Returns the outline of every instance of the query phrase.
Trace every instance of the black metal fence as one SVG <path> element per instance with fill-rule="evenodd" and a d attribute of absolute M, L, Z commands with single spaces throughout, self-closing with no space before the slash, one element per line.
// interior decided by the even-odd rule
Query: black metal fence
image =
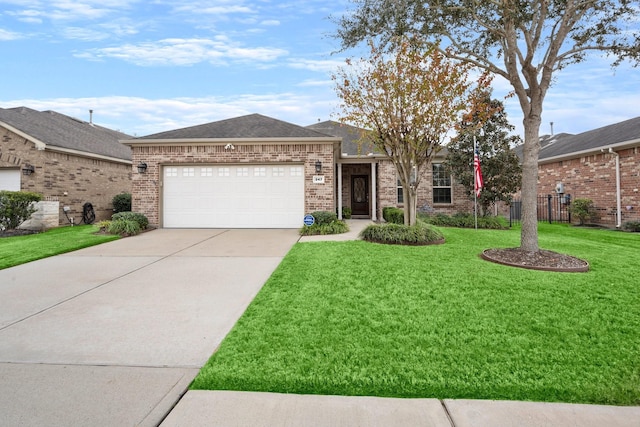
<path fill-rule="evenodd" d="M 567 194 L 552 194 L 537 197 L 537 217 L 538 221 L 548 221 L 549 223 L 558 222 L 571 222 L 571 215 L 569 208 L 571 201 L 571 195 Z M 520 222 L 522 218 L 522 202 L 518 199 L 514 199 L 511 204 L 510 209 L 510 225 L 516 224 Z"/>

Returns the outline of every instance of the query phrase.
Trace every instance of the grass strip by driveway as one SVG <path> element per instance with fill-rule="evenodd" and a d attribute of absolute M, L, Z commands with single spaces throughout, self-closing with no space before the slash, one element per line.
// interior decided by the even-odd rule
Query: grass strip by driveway
<path fill-rule="evenodd" d="M 483 249 L 519 245 L 519 230 L 504 231 L 444 229 L 447 244 L 423 247 L 384 246 L 360 241 L 299 243 L 292 249 L 195 380 L 191 388 L 313 394 L 517 400 L 626 405 L 640 405 L 640 295 L 637 276 L 640 256 L 640 235 L 609 231 L 540 225 L 541 247 L 588 259 L 592 267 L 589 273 L 558 273 L 518 269 L 486 262 L 477 257 Z"/>
<path fill-rule="evenodd" d="M 55 255 L 65 253 L 121 238 L 116 235 L 100 235 L 95 233 L 99 230 L 97 226 L 88 225 L 72 226 L 55 228 L 42 233 L 20 236 L 0 238 L 0 269 L 6 268 Z"/>

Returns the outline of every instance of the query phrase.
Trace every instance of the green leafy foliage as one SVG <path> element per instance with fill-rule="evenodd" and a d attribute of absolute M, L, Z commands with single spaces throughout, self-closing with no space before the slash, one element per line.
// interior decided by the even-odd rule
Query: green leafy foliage
<path fill-rule="evenodd" d="M 432 226 L 419 220 L 415 225 L 411 226 L 393 223 L 379 224 L 374 224 L 367 227 L 360 233 L 363 240 L 371 242 L 390 244 L 417 245 L 427 245 L 442 242 L 444 238 L 443 234 L 438 230 Z"/>
<path fill-rule="evenodd" d="M 134 212 L 126 211 L 128 212 L 121 212 L 117 213 L 112 216 L 112 221 L 124 220 L 137 222 L 141 231 L 147 228 L 149 222 L 147 217 L 143 214 Z"/>
<path fill-rule="evenodd" d="M 136 221 L 131 219 L 117 219 L 112 221 L 109 225 L 108 232 L 112 234 L 124 236 L 129 236 L 138 234 L 141 230 L 140 224 Z"/>
<path fill-rule="evenodd" d="M 350 207 L 346 207 L 346 206 L 342 208 L 342 215 L 344 219 L 350 219 L 352 215 L 352 210 Z"/>
<path fill-rule="evenodd" d="M 628 221 L 623 224 L 623 229 L 628 231 L 635 232 L 640 232 L 640 221 Z"/>
<path fill-rule="evenodd" d="M 461 124 L 458 135 L 449 143 L 445 167 L 465 189 L 465 194 L 474 201 L 474 172 L 473 167 L 474 149 L 474 135 L 479 154 L 484 185 L 477 200 L 483 217 L 490 213 L 491 207 L 496 201 L 510 202 L 512 194 L 519 190 L 522 177 L 522 171 L 519 158 L 512 149 L 522 142 L 519 136 L 509 135 L 516 128 L 509 123 L 502 101 L 491 100 L 488 93 L 486 101 L 491 107 L 491 114 L 486 122 L 482 123 L 472 113 L 469 120 L 464 120 Z"/>
<path fill-rule="evenodd" d="M 332 223 L 337 220 L 337 216 L 335 213 L 328 211 L 316 211 L 311 213 L 315 220 L 315 224 L 320 225 L 328 225 Z"/>
<path fill-rule="evenodd" d="M 132 201 L 130 193 L 121 193 L 113 196 L 112 202 L 114 213 L 131 211 L 132 207 Z"/>
<path fill-rule="evenodd" d="M 451 216 L 441 213 L 437 214 L 419 214 L 420 219 L 428 223 L 436 226 L 447 227 L 470 228 L 475 228 L 475 224 L 476 224 L 474 215 L 469 213 L 457 213 Z M 490 216 L 479 216 L 477 220 L 478 229 L 492 229 L 501 230 L 509 228 L 507 220 L 502 217 Z"/>
<path fill-rule="evenodd" d="M 398 224 L 404 224 L 404 210 L 396 207 L 385 207 L 382 211 L 384 220 L 389 223 Z"/>
<path fill-rule="evenodd" d="M 340 234 L 345 233 L 349 231 L 349 226 L 343 221 L 335 220 L 329 223 L 318 224 L 316 223 L 310 226 L 303 226 L 300 230 L 300 234 L 304 236 L 319 235 L 323 235 Z"/>
<path fill-rule="evenodd" d="M 578 198 L 571 201 L 571 205 L 569 207 L 571 214 L 575 216 L 579 221 L 579 225 L 583 225 L 591 220 L 595 217 L 596 213 L 595 207 L 592 200 L 587 198 Z"/>
<path fill-rule="evenodd" d="M 23 222 L 29 218 L 35 212 L 34 203 L 42 200 L 42 195 L 37 193 L 29 192 L 0 191 L 0 228 L 11 230 L 16 228 Z"/>

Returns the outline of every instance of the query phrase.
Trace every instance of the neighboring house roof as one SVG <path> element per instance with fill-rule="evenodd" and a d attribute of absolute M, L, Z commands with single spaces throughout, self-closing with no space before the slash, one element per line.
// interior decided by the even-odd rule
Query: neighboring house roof
<path fill-rule="evenodd" d="M 158 133 L 138 138 L 136 140 L 182 140 L 205 139 L 235 139 L 239 140 L 246 139 L 301 138 L 328 138 L 332 136 L 286 122 L 258 114 L 252 114 L 244 116 L 209 123 L 175 130 Z"/>
<path fill-rule="evenodd" d="M 307 128 L 333 136 L 342 138 L 341 155 L 354 156 L 363 156 L 370 155 L 376 152 L 373 143 L 366 141 L 366 136 L 367 130 L 353 126 L 330 120 L 307 126 Z"/>
<path fill-rule="evenodd" d="M 566 138 L 575 135 L 566 133 L 559 133 L 561 134 L 547 135 L 549 134 L 539 136 L 539 142 L 541 149 L 561 141 Z M 522 163 L 523 158 L 524 144 L 519 144 L 513 148 L 514 153 L 517 155 Z"/>
<path fill-rule="evenodd" d="M 550 161 L 558 159 L 574 157 L 594 152 L 598 152 L 602 149 L 607 148 L 621 148 L 628 146 L 640 145 L 640 117 L 636 117 L 628 120 L 585 132 L 575 135 L 568 135 L 560 139 L 553 144 L 549 144 L 541 149 L 539 157 L 539 162 Z"/>
<path fill-rule="evenodd" d="M 93 157 L 104 157 L 112 159 L 131 161 L 131 149 L 118 141 L 132 136 L 51 111 L 38 111 L 24 107 L 7 109 L 0 108 L 0 126 L 4 126 L 12 130 L 16 130 L 26 138 L 34 142 L 39 149 L 57 149 L 74 154 L 81 154 Z"/>

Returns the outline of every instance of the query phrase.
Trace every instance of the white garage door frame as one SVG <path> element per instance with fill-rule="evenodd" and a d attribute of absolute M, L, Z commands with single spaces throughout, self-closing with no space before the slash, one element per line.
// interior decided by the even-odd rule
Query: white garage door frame
<path fill-rule="evenodd" d="M 167 228 L 297 228 L 301 226 L 305 210 L 304 189 L 305 184 L 304 163 L 256 163 L 254 164 L 178 164 L 162 165 L 162 194 L 161 205 L 162 227 Z"/>
<path fill-rule="evenodd" d="M 21 173 L 19 168 L 0 168 L 0 190 L 11 191 L 21 191 Z"/>

